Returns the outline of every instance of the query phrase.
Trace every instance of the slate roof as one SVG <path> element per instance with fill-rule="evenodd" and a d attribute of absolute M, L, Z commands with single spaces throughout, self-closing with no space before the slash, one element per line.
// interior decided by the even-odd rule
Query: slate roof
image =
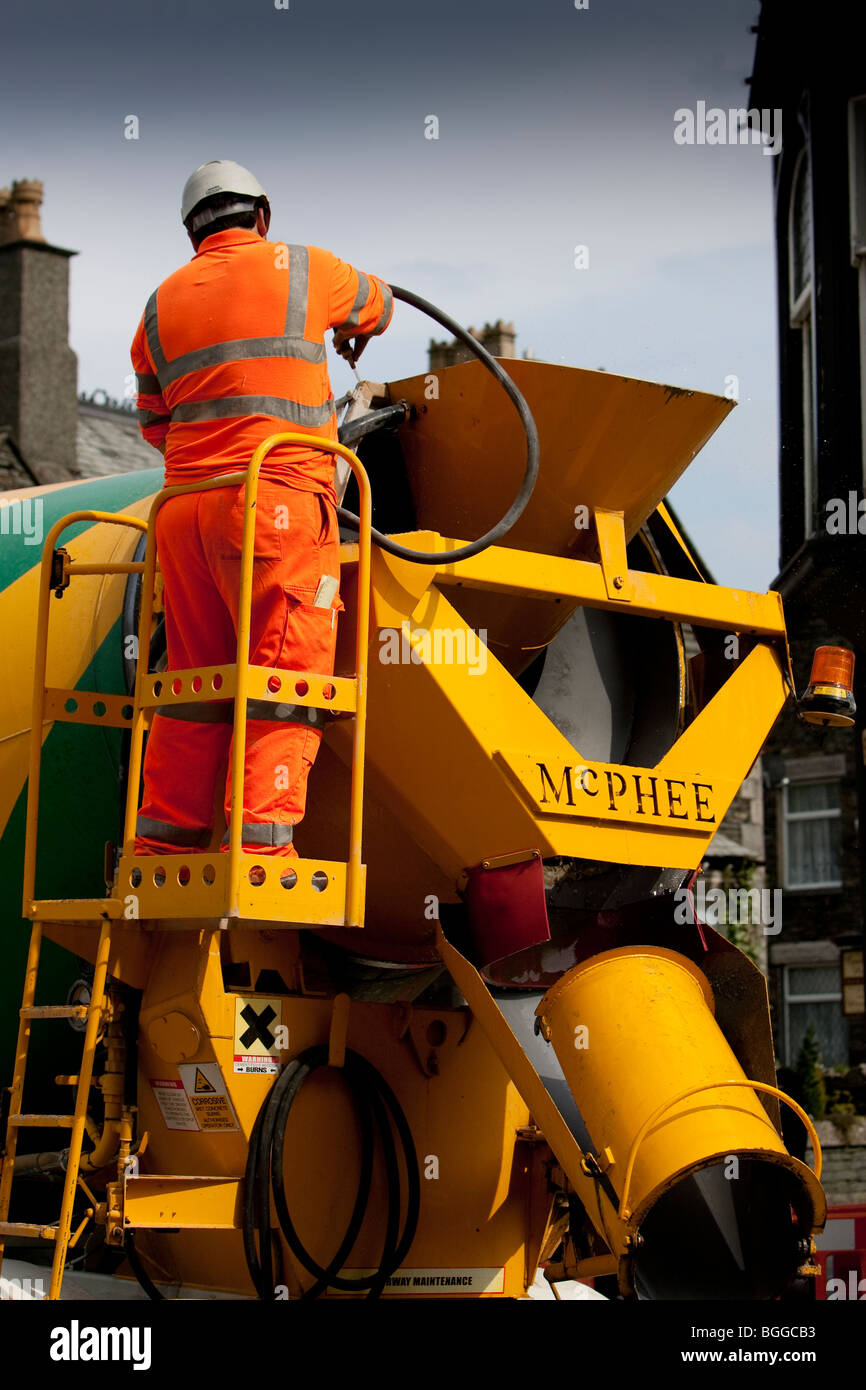
<path fill-rule="evenodd" d="M 153 468 L 160 465 L 162 461 L 158 451 L 144 441 L 139 431 L 136 414 L 79 402 L 77 450 L 79 477 L 106 476 L 122 472 Z"/>
<path fill-rule="evenodd" d="M 135 412 L 78 401 L 77 464 L 73 471 L 44 465 L 37 469 L 30 467 L 17 448 L 8 429 L 0 428 L 0 492 L 75 479 L 103 477 L 125 472 L 154 468 L 161 464 L 160 456 L 140 435 Z"/>
<path fill-rule="evenodd" d="M 735 863 L 741 860 L 756 860 L 763 862 L 762 856 L 756 855 L 748 850 L 743 844 L 724 832 L 725 821 L 722 827 L 712 838 L 703 856 L 704 860 L 731 862 Z"/>

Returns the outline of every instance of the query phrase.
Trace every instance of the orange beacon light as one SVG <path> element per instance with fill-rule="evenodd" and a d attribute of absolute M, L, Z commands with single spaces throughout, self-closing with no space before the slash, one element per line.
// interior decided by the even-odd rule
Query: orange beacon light
<path fill-rule="evenodd" d="M 817 648 L 814 655 L 809 685 L 800 703 L 800 713 L 807 722 L 823 726 L 850 727 L 855 723 L 856 707 L 853 692 L 854 652 L 844 648 L 833 646 L 822 646 Z"/>

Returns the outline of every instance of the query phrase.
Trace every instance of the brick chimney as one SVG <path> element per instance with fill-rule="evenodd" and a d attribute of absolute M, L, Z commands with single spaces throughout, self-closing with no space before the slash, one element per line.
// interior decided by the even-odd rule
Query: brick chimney
<path fill-rule="evenodd" d="M 44 483 L 60 480 L 76 469 L 78 407 L 77 398 L 77 357 L 68 344 L 68 306 L 69 260 L 74 253 L 48 244 L 41 230 L 40 213 L 44 186 L 37 180 L 19 180 L 0 191 L 0 430 L 6 430 L 31 471 Z"/>

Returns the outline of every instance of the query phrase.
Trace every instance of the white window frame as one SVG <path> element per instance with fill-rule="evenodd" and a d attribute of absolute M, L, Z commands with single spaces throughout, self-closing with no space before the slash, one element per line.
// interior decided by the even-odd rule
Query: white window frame
<path fill-rule="evenodd" d="M 788 990 L 791 970 L 828 969 L 829 961 L 805 961 L 789 964 L 782 967 L 783 1024 L 784 1032 L 784 1047 L 785 1065 L 791 1067 L 795 1066 L 796 1058 L 791 1055 L 791 1035 L 789 1005 L 812 1003 L 837 1003 L 841 1006 L 843 998 L 841 986 L 841 966 L 839 970 L 839 992 L 821 993 L 793 994 Z"/>
<path fill-rule="evenodd" d="M 790 878 L 790 862 L 788 829 L 789 823 L 823 819 L 841 820 L 841 805 L 812 811 L 795 812 L 788 810 L 788 793 L 791 782 L 787 777 L 781 785 L 780 815 L 782 858 L 782 884 L 785 892 L 793 892 L 838 889 L 843 886 L 842 878 L 814 883 L 791 883 Z M 821 777 L 805 779 L 796 779 L 795 786 L 823 784 L 833 784 L 841 793 L 841 784 L 839 778 Z"/>
<path fill-rule="evenodd" d="M 804 145 L 797 158 L 792 179 L 788 213 L 789 325 L 799 330 L 801 343 L 803 480 L 804 522 L 804 536 L 808 539 L 816 533 L 817 482 L 816 472 L 817 460 L 816 440 L 817 420 L 815 393 L 816 369 L 814 335 L 814 246 L 812 216 L 809 219 L 810 261 L 810 279 L 796 297 L 794 281 L 797 239 L 795 216 L 799 183 L 804 174 L 804 164 L 809 162 L 808 145 Z M 812 210 L 811 186 L 809 192 L 809 206 Z M 807 174 L 811 180 L 811 168 Z"/>

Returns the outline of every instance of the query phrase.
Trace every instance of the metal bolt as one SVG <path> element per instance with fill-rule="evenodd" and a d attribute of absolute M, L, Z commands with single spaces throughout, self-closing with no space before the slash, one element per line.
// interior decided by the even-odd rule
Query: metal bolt
<path fill-rule="evenodd" d="M 624 582 L 623 576 L 619 575 L 615 575 L 613 579 L 613 585 L 616 590 L 622 589 Z"/>

